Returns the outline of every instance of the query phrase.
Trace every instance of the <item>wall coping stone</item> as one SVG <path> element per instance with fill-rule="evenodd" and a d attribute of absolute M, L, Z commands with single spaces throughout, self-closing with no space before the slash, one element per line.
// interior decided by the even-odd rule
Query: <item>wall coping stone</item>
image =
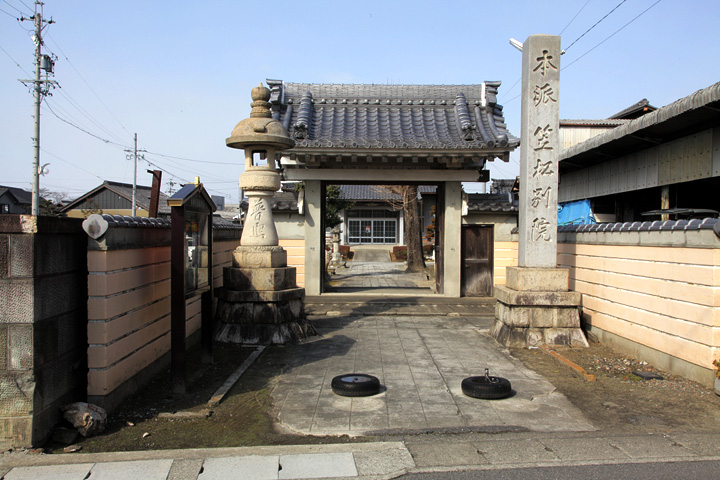
<path fill-rule="evenodd" d="M 96 239 L 88 236 L 88 249 L 100 251 L 145 248 L 160 246 L 169 246 L 171 242 L 171 219 L 125 216 L 121 215 L 101 214 L 102 219 L 107 223 L 107 231 Z M 242 227 L 238 225 L 213 222 L 213 241 L 239 240 L 242 233 Z"/>
<path fill-rule="evenodd" d="M 2 214 L 0 217 L 0 233 L 41 234 L 64 234 L 68 233 L 75 234 L 82 232 L 82 219 L 50 216 L 39 216 L 15 214 Z"/>
<path fill-rule="evenodd" d="M 577 233 L 593 232 L 654 231 L 684 231 L 695 230 L 714 229 L 719 222 L 720 224 L 720 219 L 709 218 L 704 219 L 656 221 L 636 222 L 614 223 L 603 223 L 579 225 L 566 225 L 558 226 L 558 232 Z"/>
<path fill-rule="evenodd" d="M 720 248 L 720 219 L 707 218 L 705 219 L 612 223 L 605 223 L 586 225 L 564 225 L 558 227 L 558 243 L 578 243 L 610 245 L 658 246 L 673 247 L 708 248 Z"/>

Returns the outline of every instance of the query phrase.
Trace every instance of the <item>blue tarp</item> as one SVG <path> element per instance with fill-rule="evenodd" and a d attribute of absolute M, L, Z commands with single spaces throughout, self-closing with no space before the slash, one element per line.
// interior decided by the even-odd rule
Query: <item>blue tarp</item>
<path fill-rule="evenodd" d="M 589 200 L 585 199 L 580 201 L 570 202 L 558 205 L 558 225 L 583 224 L 595 224 L 596 221 L 591 209 L 591 205 Z"/>

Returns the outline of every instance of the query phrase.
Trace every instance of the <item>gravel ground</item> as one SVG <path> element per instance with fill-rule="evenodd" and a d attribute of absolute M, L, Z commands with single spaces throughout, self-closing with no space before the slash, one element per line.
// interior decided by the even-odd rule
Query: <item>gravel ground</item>
<path fill-rule="evenodd" d="M 680 432 L 694 433 L 720 431 L 720 398 L 715 394 L 713 389 L 679 376 L 669 374 L 647 363 L 615 351 L 606 345 L 591 343 L 590 348 L 566 347 L 554 348 L 557 352 L 597 377 L 595 382 L 587 382 L 565 365 L 541 350 L 512 349 L 512 354 L 522 360 L 526 365 L 544 376 L 574 403 L 598 429 L 632 433 L 657 433 Z M 644 380 L 631 373 L 635 371 L 653 372 L 662 376 L 664 380 Z"/>

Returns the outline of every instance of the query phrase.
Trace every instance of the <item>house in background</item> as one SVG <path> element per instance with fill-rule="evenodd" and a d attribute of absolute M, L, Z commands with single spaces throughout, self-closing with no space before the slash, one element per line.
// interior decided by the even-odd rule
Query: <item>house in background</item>
<path fill-rule="evenodd" d="M 339 213 L 343 221 L 341 228 L 341 243 L 352 245 L 368 244 L 401 245 L 405 244 L 405 229 L 404 214 L 400 195 L 389 190 L 381 185 L 339 185 L 340 189 L 345 200 L 354 202 L 353 207 Z M 418 185 L 418 192 L 421 222 L 421 235 L 424 236 L 425 228 L 432 223 L 432 207 L 436 205 L 436 187 L 432 185 Z"/>
<path fill-rule="evenodd" d="M 585 328 L 601 342 L 664 369 L 710 386 L 717 378 L 716 361 L 720 352 L 720 278 L 717 274 L 720 256 L 720 221 L 711 217 L 720 209 L 720 87 L 719 82 L 658 109 L 646 112 L 644 106 L 626 115 L 644 114 L 569 147 L 559 155 L 559 202 L 575 202 L 588 200 L 599 224 L 559 226 L 557 265 L 569 268 L 569 288 L 582 294 L 582 316 Z"/>
<path fill-rule="evenodd" d="M 607 120 L 561 121 L 561 135 L 564 149 L 559 158 L 559 186 L 558 201 L 563 203 L 589 199 L 595 217 L 601 222 L 629 222 L 661 219 L 660 213 L 650 217 L 642 214 L 654 210 L 684 209 L 692 214 L 693 210 L 720 210 L 720 197 L 717 193 L 720 187 L 720 82 L 659 109 L 651 106 L 645 100 L 619 113 Z"/>
<path fill-rule="evenodd" d="M 18 188 L 0 185 L 0 214 L 30 214 L 32 202 L 32 193 L 22 189 Z"/>
<path fill-rule="evenodd" d="M 94 213 L 132 216 L 132 184 L 109 181 L 105 181 L 101 185 L 65 205 L 59 212 L 69 217 L 84 218 Z M 136 216 L 147 217 L 150 207 L 151 187 L 137 185 L 136 194 Z M 158 218 L 169 218 L 171 210 L 167 203 L 168 196 L 161 192 L 159 193 Z"/>

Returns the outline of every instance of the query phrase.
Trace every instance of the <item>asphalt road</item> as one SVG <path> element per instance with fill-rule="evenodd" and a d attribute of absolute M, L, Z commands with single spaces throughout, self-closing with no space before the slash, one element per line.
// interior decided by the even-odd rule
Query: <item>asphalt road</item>
<path fill-rule="evenodd" d="M 692 462 L 644 463 L 576 466 L 541 467 L 513 469 L 483 470 L 459 472 L 458 471 L 408 474 L 398 478 L 409 480 L 460 480 L 481 479 L 504 480 L 575 480 L 579 479 L 588 480 L 683 480 L 687 479 L 698 480 L 716 480 L 720 478 L 720 461 L 693 461 Z"/>

